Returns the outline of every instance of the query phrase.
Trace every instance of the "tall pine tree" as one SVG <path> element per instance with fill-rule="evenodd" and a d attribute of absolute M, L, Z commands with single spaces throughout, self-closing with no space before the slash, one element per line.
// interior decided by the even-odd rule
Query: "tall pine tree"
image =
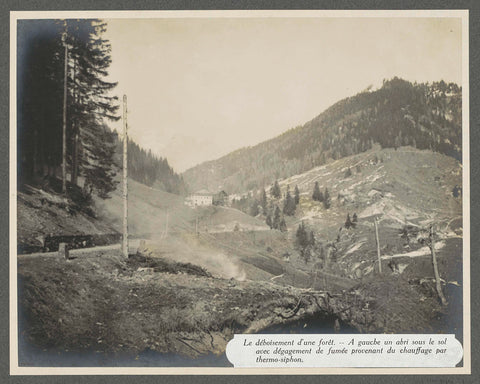
<path fill-rule="evenodd" d="M 315 182 L 314 188 L 312 196 L 312 198 L 314 201 L 318 201 L 320 202 L 324 201 L 324 196 L 320 190 L 318 182 Z"/>
<path fill-rule="evenodd" d="M 281 218 L 281 212 L 278 206 L 275 207 L 274 215 L 273 219 L 272 226 L 274 229 L 280 229 Z"/>
<path fill-rule="evenodd" d="M 38 183 L 39 178 L 58 176 L 58 169 L 62 162 L 62 127 L 64 80 L 64 64 L 67 59 L 67 145 L 66 150 L 71 184 L 77 184 L 79 175 L 84 176 L 86 191 L 89 193 L 94 190 L 103 198 L 116 187 L 113 178 L 115 174 L 113 157 L 114 151 L 114 136 L 106 124 L 110 120 L 118 119 L 117 112 L 116 98 L 108 95 L 116 84 L 104 81 L 111 61 L 109 42 L 101 37 L 107 25 L 99 20 L 26 20 L 18 22 L 18 65 L 17 70 L 18 102 L 19 174 L 19 185 L 26 183 Z M 69 49 L 66 57 L 64 43 Z"/>
<path fill-rule="evenodd" d="M 294 192 L 294 200 L 296 205 L 298 205 L 300 200 L 300 192 L 298 187 L 296 184 Z"/>
<path fill-rule="evenodd" d="M 262 189 L 261 198 L 261 204 L 263 211 L 264 214 L 266 214 L 267 210 L 267 197 L 265 189 Z"/>
<path fill-rule="evenodd" d="M 64 52 L 62 45 L 61 36 L 63 28 L 62 23 L 49 20 L 19 20 L 17 24 L 17 143 L 18 184 L 20 188 L 25 183 L 36 183 L 45 177 L 54 176 L 56 170 L 62 162 L 62 118 L 63 84 Z"/>
<path fill-rule="evenodd" d="M 273 198 L 277 198 L 277 199 L 281 197 L 281 191 L 277 180 L 275 180 L 274 184 L 271 189 L 270 192 Z"/>
<path fill-rule="evenodd" d="M 289 190 L 288 190 L 284 201 L 283 212 L 285 215 L 292 216 L 295 214 L 296 206 L 295 202 L 291 195 Z"/>
<path fill-rule="evenodd" d="M 78 174 L 82 173 L 85 178 L 85 189 L 95 189 L 101 197 L 106 197 L 115 187 L 114 178 L 115 174 L 113 157 L 115 150 L 115 143 L 113 133 L 106 127 L 105 122 L 119 119 L 117 97 L 108 94 L 117 84 L 105 81 L 111 61 L 111 44 L 101 37 L 106 30 L 106 24 L 98 20 L 66 20 L 67 43 L 70 47 L 69 68 L 69 118 L 69 133 L 71 168 L 71 183 L 76 185 Z"/>
<path fill-rule="evenodd" d="M 323 197 L 323 201 L 324 207 L 325 209 L 329 209 L 331 205 L 331 200 L 329 192 L 327 188 L 325 188 L 325 191 Z"/>

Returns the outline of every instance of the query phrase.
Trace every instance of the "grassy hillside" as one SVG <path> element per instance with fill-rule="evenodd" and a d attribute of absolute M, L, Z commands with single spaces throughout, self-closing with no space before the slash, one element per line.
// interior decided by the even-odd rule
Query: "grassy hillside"
<path fill-rule="evenodd" d="M 93 209 L 88 213 L 69 209 L 69 202 L 62 195 L 52 191 L 48 192 L 29 186 L 18 192 L 17 210 L 18 220 L 18 243 L 21 249 L 40 250 L 44 236 L 86 235 L 104 234 L 122 232 L 123 218 L 123 200 L 121 183 L 108 199 L 95 198 Z M 240 230 L 264 230 L 269 229 L 262 220 L 254 218 L 234 209 L 216 206 L 193 209 L 184 204 L 184 197 L 153 188 L 133 180 L 129 180 L 128 213 L 129 232 L 131 236 L 158 239 L 163 238 L 167 228 L 169 234 L 194 233 L 196 228 L 202 232 L 212 232 L 233 231 L 235 227 Z"/>
<path fill-rule="evenodd" d="M 128 207 L 129 227 L 130 232 L 136 236 L 159 237 L 165 230 L 168 222 L 168 233 L 194 233 L 196 227 L 198 231 L 208 231 L 212 232 L 225 231 L 232 231 L 237 223 L 240 229 L 267 229 L 266 225 L 261 221 L 234 209 L 219 206 L 201 207 L 193 209 L 184 204 L 184 197 L 152 188 L 130 179 L 129 184 L 129 203 Z M 100 216 L 120 231 L 123 217 L 123 201 L 121 193 L 121 189 L 117 189 L 109 200 L 97 200 L 96 206 Z"/>
<path fill-rule="evenodd" d="M 271 185 L 275 179 L 288 177 L 299 174 L 330 161 L 360 153 L 371 149 L 374 143 L 379 143 L 384 149 L 409 145 L 421 149 L 430 149 L 460 159 L 461 151 L 461 89 L 456 85 L 442 82 L 430 84 L 414 84 L 395 78 L 384 83 L 383 87 L 375 91 L 367 91 L 340 101 L 304 125 L 290 130 L 277 137 L 254 146 L 237 150 L 219 159 L 201 164 L 186 171 L 182 176 L 193 191 L 203 188 L 223 189 L 230 193 L 236 193 Z"/>

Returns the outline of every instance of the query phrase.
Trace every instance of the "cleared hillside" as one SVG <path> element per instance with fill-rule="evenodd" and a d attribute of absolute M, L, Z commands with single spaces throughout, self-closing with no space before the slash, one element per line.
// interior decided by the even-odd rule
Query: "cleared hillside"
<path fill-rule="evenodd" d="M 216 232 L 221 231 L 232 231 L 237 224 L 240 229 L 268 229 L 265 223 L 234 209 L 218 206 L 200 207 L 193 209 L 186 205 L 184 197 L 168 193 L 145 185 L 132 180 L 129 180 L 129 203 L 128 207 L 129 229 L 132 235 L 136 236 L 157 237 L 162 234 L 168 229 L 168 233 L 192 233 L 196 230 Z M 100 216 L 120 231 L 123 217 L 123 201 L 121 193 L 121 189 L 117 189 L 112 195 L 111 199 L 97 201 L 96 206 Z"/>
<path fill-rule="evenodd" d="M 121 233 L 123 220 L 123 201 L 121 184 L 112 194 L 108 199 L 95 198 L 93 209 L 89 213 L 69 209 L 69 202 L 60 193 L 50 192 L 28 186 L 18 193 L 17 209 L 18 221 L 18 245 L 21 252 L 38 251 L 43 247 L 43 239 L 48 236 L 91 235 Z M 202 232 L 218 232 L 238 230 L 265 230 L 269 227 L 262 221 L 232 208 L 215 206 L 193 209 L 184 204 L 184 197 L 150 187 L 131 179 L 129 179 L 128 213 L 129 233 L 131 237 L 159 239 L 163 238 L 166 232 L 171 235 L 186 233 L 194 233 L 196 229 Z"/>
<path fill-rule="evenodd" d="M 428 151 L 422 151 L 409 147 L 403 147 L 398 149 L 371 150 L 367 152 L 341 159 L 301 174 L 279 181 L 283 196 L 288 188 L 297 185 L 300 191 L 300 201 L 294 216 L 287 217 L 288 235 L 293 243 L 298 225 L 303 222 L 309 230 L 313 231 L 318 242 L 326 249 L 334 246 L 337 260 L 328 266 L 338 274 L 355 278 L 373 273 L 376 268 L 376 246 L 373 219 L 378 218 L 382 252 L 388 264 L 388 256 L 406 254 L 422 249 L 423 255 L 430 255 L 416 239 L 418 232 L 435 222 L 439 245 L 443 247 L 451 241 L 462 236 L 462 207 L 461 194 L 454 195 L 455 186 L 462 186 L 462 168 L 458 161 L 448 156 Z M 331 206 L 327 210 L 322 203 L 312 200 L 312 194 L 315 182 L 319 183 L 320 189 L 328 188 L 331 198 Z M 347 213 L 352 217 L 355 212 L 358 217 L 358 222 L 354 228 L 345 228 Z M 268 198 L 281 207 L 284 200 Z M 416 235 L 402 234 L 405 228 Z"/>
<path fill-rule="evenodd" d="M 183 197 L 150 187 L 131 179 L 130 178 L 128 186 L 128 208 L 129 232 L 134 235 L 160 234 L 166 230 L 167 214 L 169 230 L 173 231 L 190 230 L 194 219 L 194 213 L 189 207 L 185 205 Z M 122 189 L 120 185 L 112 194 L 111 198 L 106 200 L 97 200 L 95 203 L 98 214 L 104 221 L 108 222 L 119 231 L 122 231 L 123 209 Z"/>

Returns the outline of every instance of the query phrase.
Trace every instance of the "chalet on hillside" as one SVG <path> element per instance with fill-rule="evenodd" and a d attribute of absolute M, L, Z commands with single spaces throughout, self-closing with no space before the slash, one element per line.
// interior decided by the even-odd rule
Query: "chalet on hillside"
<path fill-rule="evenodd" d="M 201 190 L 199 191 L 194 193 L 188 196 L 185 201 L 185 204 L 193 208 L 200 206 L 209 206 L 213 204 L 213 194 L 206 190 Z"/>
<path fill-rule="evenodd" d="M 227 193 L 223 190 L 213 195 L 213 205 L 222 206 L 227 206 L 229 202 L 229 198 Z"/>

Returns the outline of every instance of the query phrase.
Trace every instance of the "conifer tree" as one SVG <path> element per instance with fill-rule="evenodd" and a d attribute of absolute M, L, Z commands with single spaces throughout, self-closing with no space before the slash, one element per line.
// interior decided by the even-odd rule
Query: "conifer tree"
<path fill-rule="evenodd" d="M 306 263 L 311 259 L 311 254 L 315 244 L 315 240 L 313 230 L 309 234 L 306 230 L 304 223 L 302 222 L 297 229 L 296 236 L 296 245 L 300 252 L 301 257 L 303 258 Z"/>
<path fill-rule="evenodd" d="M 301 222 L 298 227 L 296 233 L 296 242 L 299 248 L 302 249 L 308 246 L 309 242 L 308 235 L 303 222 Z"/>
<path fill-rule="evenodd" d="M 250 207 L 250 215 L 255 217 L 256 216 L 260 213 L 259 209 L 259 205 L 257 200 L 255 199 L 254 198 Z"/>
<path fill-rule="evenodd" d="M 272 197 L 277 199 L 281 197 L 281 191 L 277 180 L 275 180 L 275 182 L 271 189 L 271 193 Z"/>
<path fill-rule="evenodd" d="M 358 218 L 356 213 L 354 213 L 352 217 L 352 226 L 355 227 L 358 221 Z"/>
<path fill-rule="evenodd" d="M 281 212 L 278 206 L 275 207 L 273 222 L 272 225 L 274 229 L 278 229 L 280 228 L 281 216 Z"/>
<path fill-rule="evenodd" d="M 295 214 L 296 206 L 295 202 L 291 195 L 289 190 L 288 190 L 284 201 L 283 212 L 286 215 L 291 216 Z"/>
<path fill-rule="evenodd" d="M 331 205 L 331 200 L 329 192 L 327 188 L 325 188 L 325 190 L 323 198 L 323 202 L 325 209 L 329 209 Z"/>
<path fill-rule="evenodd" d="M 99 20 L 82 20 L 67 20 L 66 25 L 67 37 L 66 41 L 69 46 L 69 102 L 68 114 L 71 167 L 71 182 L 76 185 L 79 172 L 85 176 L 85 188 L 91 187 L 96 190 L 100 196 L 105 197 L 116 187 L 114 180 L 115 173 L 113 159 L 115 148 L 114 135 L 105 125 L 105 121 L 114 121 L 119 119 L 117 112 L 119 107 L 116 96 L 110 96 L 110 91 L 118 84 L 105 81 L 111 61 L 111 47 L 109 42 L 101 37 L 106 30 L 106 23 Z"/>
<path fill-rule="evenodd" d="M 267 197 L 265 189 L 262 189 L 261 198 L 261 205 L 264 213 L 268 212 L 267 211 Z"/>
<path fill-rule="evenodd" d="M 294 193 L 294 197 L 295 205 L 298 205 L 300 200 L 300 194 L 297 184 L 295 187 Z"/>
<path fill-rule="evenodd" d="M 176 194 L 185 194 L 187 189 L 183 178 L 174 172 L 170 166 L 166 158 L 158 157 L 151 152 L 142 148 L 132 140 L 129 139 L 128 146 L 128 171 L 129 177 L 148 186 Z M 117 150 L 120 154 L 122 150 L 122 142 L 117 140 Z M 233 207 L 238 207 L 236 200 L 231 202 Z"/>
<path fill-rule="evenodd" d="M 35 183 L 38 178 L 52 177 L 62 161 L 62 128 L 63 80 L 65 55 L 61 39 L 63 29 L 63 23 L 44 20 L 18 20 L 17 44 L 19 59 L 17 63 L 17 131 L 19 176 L 19 185 L 26 183 Z"/>
<path fill-rule="evenodd" d="M 102 37 L 107 25 L 99 20 L 84 19 L 78 20 L 69 19 L 64 21 L 56 20 L 24 20 L 19 35 L 19 47 L 25 50 L 26 58 L 18 68 L 19 84 L 19 93 L 25 101 L 19 104 L 19 129 L 22 142 L 19 152 L 20 158 L 25 159 L 25 174 L 44 176 L 45 165 L 48 169 L 47 176 L 55 176 L 55 171 L 62 161 L 62 125 L 65 60 L 67 64 L 67 107 L 66 111 L 67 123 L 67 142 L 66 151 L 71 178 L 71 184 L 76 184 L 78 175 L 82 174 L 85 178 L 84 189 L 89 195 L 94 189 L 104 199 L 115 187 L 115 169 L 113 156 L 115 149 L 114 135 L 106 125 L 108 121 L 117 120 L 118 100 L 109 93 L 117 84 L 105 81 L 111 61 L 110 52 L 110 43 Z M 64 43 L 68 48 L 66 57 Z"/>
<path fill-rule="evenodd" d="M 320 202 L 324 201 L 324 196 L 320 190 L 318 182 L 315 182 L 314 188 L 312 196 L 312 198 L 314 201 L 318 201 Z"/>
<path fill-rule="evenodd" d="M 345 223 L 345 228 L 348 229 L 353 226 L 352 221 L 351 221 L 349 213 L 347 213 L 347 217 Z"/>

